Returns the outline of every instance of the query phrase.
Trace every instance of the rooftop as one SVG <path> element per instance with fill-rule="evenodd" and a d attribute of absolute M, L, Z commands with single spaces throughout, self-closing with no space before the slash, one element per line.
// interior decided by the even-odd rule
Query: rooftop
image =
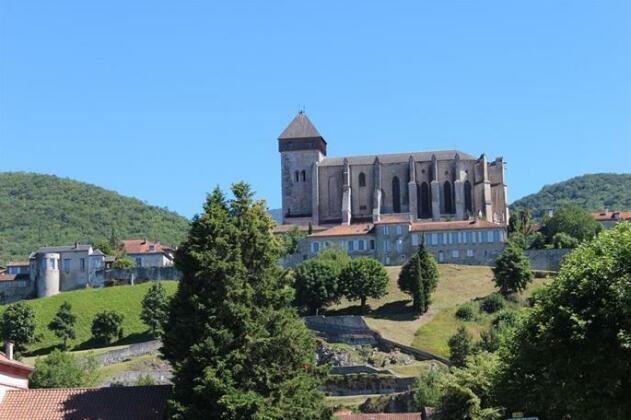
<path fill-rule="evenodd" d="M 323 138 L 316 128 L 303 111 L 300 111 L 296 116 L 280 135 L 278 139 L 289 139 L 312 138 Z"/>
<path fill-rule="evenodd" d="M 459 221 L 437 222 L 427 222 L 413 223 L 411 226 L 411 232 L 428 231 L 462 230 L 498 228 L 504 228 L 504 225 L 489 222 L 485 220 L 473 220 L 469 221 Z"/>
<path fill-rule="evenodd" d="M 20 266 L 18 267 L 25 266 L 29 266 L 29 261 L 10 261 L 7 263 L 7 267 L 11 267 Z"/>
<path fill-rule="evenodd" d="M 0 420 L 15 420 L 19 419 L 40 420 L 85 419 L 114 420 L 141 420 L 164 419 L 166 402 L 170 394 L 171 386 L 145 386 L 94 388 L 77 388 L 10 390 L 5 393 L 4 397 L 0 402 Z"/>
<path fill-rule="evenodd" d="M 56 253 L 79 252 L 85 252 L 91 250 L 91 245 L 87 244 L 74 244 L 76 245 L 60 246 L 50 246 L 42 247 L 37 250 L 31 254 L 31 258 L 37 254 L 44 253 Z"/>
<path fill-rule="evenodd" d="M 326 230 L 314 233 L 309 236 L 311 238 L 316 237 L 348 236 L 363 235 L 369 233 L 372 229 L 374 225 L 370 223 L 363 223 L 361 224 L 337 225 Z"/>
<path fill-rule="evenodd" d="M 382 164 L 397 163 L 407 163 L 411 155 L 416 162 L 427 161 L 432 161 L 434 155 L 437 160 L 448 160 L 455 159 L 457 154 L 461 160 L 474 160 L 478 159 L 473 156 L 458 150 L 442 150 L 440 151 L 433 151 L 417 152 L 401 153 L 342 157 L 328 157 L 323 159 L 318 166 L 340 166 L 344 164 L 344 160 L 347 159 L 350 165 L 372 165 L 377 157 Z"/>
<path fill-rule="evenodd" d="M 592 217 L 597 221 L 621 220 L 631 220 L 631 211 L 618 211 L 620 212 L 612 211 L 605 211 L 603 212 L 598 212 L 592 213 Z"/>
<path fill-rule="evenodd" d="M 173 250 L 169 247 L 161 245 L 159 241 L 157 242 L 152 242 L 145 239 L 133 239 L 131 240 L 123 240 L 122 242 L 123 248 L 127 254 L 137 254 L 160 253 L 170 252 Z"/>
<path fill-rule="evenodd" d="M 308 232 L 309 225 L 299 224 L 281 224 L 275 226 L 272 231 L 275 235 L 276 234 L 286 233 L 296 228 L 300 231 Z M 325 230 L 329 228 L 329 226 L 316 225 L 312 225 L 312 232 L 317 232 Z"/>

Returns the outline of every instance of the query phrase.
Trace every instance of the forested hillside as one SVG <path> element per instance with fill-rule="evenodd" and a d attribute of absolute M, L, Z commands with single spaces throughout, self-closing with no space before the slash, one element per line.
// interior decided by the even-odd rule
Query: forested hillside
<path fill-rule="evenodd" d="M 40 246 L 72 244 L 76 241 L 89 242 L 109 239 L 113 233 L 120 239 L 145 237 L 151 240 L 158 240 L 166 244 L 178 244 L 184 237 L 187 231 L 189 220 L 175 213 L 155 206 L 148 205 L 137 199 L 123 196 L 96 186 L 54 176 L 28 173 L 0 173 L 0 264 L 14 258 L 23 258 Z"/>
<path fill-rule="evenodd" d="M 611 210 L 631 210 L 631 174 L 600 173 L 602 174 L 589 174 L 575 177 L 563 182 L 545 186 L 537 193 L 526 196 L 514 202 L 511 206 L 511 210 L 530 209 L 535 217 L 541 217 L 547 209 L 555 209 L 564 204 L 575 204 L 589 211 L 598 211 L 607 208 Z"/>

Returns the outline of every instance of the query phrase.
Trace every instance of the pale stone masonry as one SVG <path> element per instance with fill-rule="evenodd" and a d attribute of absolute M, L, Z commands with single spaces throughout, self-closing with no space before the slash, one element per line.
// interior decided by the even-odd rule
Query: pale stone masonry
<path fill-rule="evenodd" d="M 306 115 L 300 111 L 278 138 L 281 157 L 281 173 L 283 225 L 276 228 L 278 234 L 288 230 L 287 225 L 297 225 L 304 229 L 310 225 L 313 233 L 300 243 L 300 253 L 286 260 L 289 265 L 311 257 L 324 247 L 334 245 L 342 247 L 352 256 L 371 256 L 388 265 L 401 265 L 418 247 L 419 241 L 424 239 L 428 248 L 440 262 L 475 264 L 491 264 L 504 247 L 508 217 L 507 188 L 504 178 L 504 162 L 501 157 L 489 162 L 484 154 L 477 158 L 458 150 L 449 150 L 342 157 L 327 157 L 327 143 Z"/>

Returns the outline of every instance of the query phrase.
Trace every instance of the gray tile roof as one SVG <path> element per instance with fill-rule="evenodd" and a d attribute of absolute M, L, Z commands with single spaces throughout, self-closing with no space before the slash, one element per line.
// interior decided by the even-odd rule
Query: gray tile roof
<path fill-rule="evenodd" d="M 316 128 L 309 119 L 304 112 L 300 111 L 296 116 L 281 134 L 278 139 L 288 139 L 311 138 L 315 138 L 322 137 Z"/>
<path fill-rule="evenodd" d="M 65 246 L 60 246 L 44 247 L 40 248 L 31 254 L 31 257 L 37 254 L 42 253 L 57 253 L 78 252 L 82 252 L 90 250 L 91 245 L 80 244 L 77 246 L 73 245 Z"/>
<path fill-rule="evenodd" d="M 455 158 L 456 154 L 459 154 L 460 159 L 467 160 L 476 160 L 475 156 L 456 150 L 443 150 L 441 151 L 413 152 L 403 153 L 371 155 L 344 157 L 327 157 L 320 162 L 318 166 L 339 166 L 343 165 L 344 159 L 348 159 L 350 165 L 366 165 L 373 164 L 377 156 L 382 164 L 395 163 L 407 163 L 411 155 L 416 162 L 427 161 L 431 161 L 434 154 L 437 160 L 450 160 Z"/>

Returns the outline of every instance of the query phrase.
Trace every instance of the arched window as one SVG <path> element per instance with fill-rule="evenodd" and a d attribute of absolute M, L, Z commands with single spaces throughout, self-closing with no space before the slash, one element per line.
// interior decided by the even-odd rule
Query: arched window
<path fill-rule="evenodd" d="M 472 197 L 471 184 L 467 179 L 464 184 L 464 197 L 465 211 L 469 212 L 471 215 L 472 211 Z"/>
<path fill-rule="evenodd" d="M 301 181 L 305 182 L 306 180 L 306 174 L 305 170 L 302 170 L 300 174 L 301 180 Z"/>
<path fill-rule="evenodd" d="M 366 177 L 364 173 L 362 171 L 359 175 L 358 182 L 359 180 L 359 187 L 365 187 L 366 185 Z"/>
<path fill-rule="evenodd" d="M 392 192 L 393 212 L 396 213 L 400 213 L 401 211 L 400 188 L 400 183 L 398 177 L 395 176 L 392 180 Z"/>
<path fill-rule="evenodd" d="M 295 171 L 294 176 L 294 180 L 295 182 L 299 182 L 299 171 Z"/>
<path fill-rule="evenodd" d="M 431 201 L 430 190 L 427 182 L 423 182 L 418 190 L 417 189 L 419 197 L 418 198 L 418 218 L 427 218 L 431 217 Z"/>
<path fill-rule="evenodd" d="M 451 185 L 449 181 L 445 181 L 444 186 L 444 212 L 448 214 L 453 213 L 454 213 L 453 206 L 453 198 Z"/>

